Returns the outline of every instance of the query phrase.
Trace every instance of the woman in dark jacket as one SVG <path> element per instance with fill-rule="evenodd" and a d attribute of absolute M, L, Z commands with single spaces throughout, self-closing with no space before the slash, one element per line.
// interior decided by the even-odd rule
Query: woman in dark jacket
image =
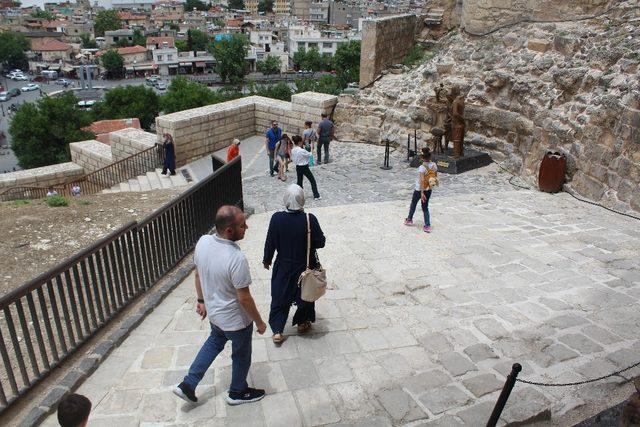
<path fill-rule="evenodd" d="M 175 168 L 175 149 L 172 136 L 166 132 L 164 135 L 163 151 L 164 153 L 164 162 L 163 167 L 162 174 L 165 175 L 168 169 L 171 175 L 176 175 Z"/>
<path fill-rule="evenodd" d="M 315 303 L 301 300 L 298 282 L 299 276 L 306 268 L 307 246 L 307 219 L 303 207 L 305 202 L 303 189 L 296 184 L 292 184 L 287 189 L 283 199 L 287 210 L 274 213 L 270 221 L 264 249 L 263 265 L 266 269 L 270 268 L 273 256 L 277 250 L 277 255 L 273 267 L 271 283 L 271 294 L 272 298 L 269 319 L 269 323 L 272 330 L 274 343 L 281 344 L 284 340 L 283 333 L 292 303 L 297 305 L 292 324 L 298 326 L 298 333 L 307 333 L 315 319 Z M 316 267 L 316 249 L 325 247 L 325 237 L 315 216 L 309 213 L 311 229 L 311 247 L 310 268 Z"/>

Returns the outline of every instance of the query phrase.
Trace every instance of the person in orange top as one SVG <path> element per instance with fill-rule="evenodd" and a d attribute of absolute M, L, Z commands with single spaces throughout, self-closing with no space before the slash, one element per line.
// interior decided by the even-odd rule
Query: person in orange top
<path fill-rule="evenodd" d="M 227 151 L 227 162 L 229 162 L 239 155 L 239 150 L 240 140 L 238 139 L 234 139 L 232 144 L 229 147 Z"/>

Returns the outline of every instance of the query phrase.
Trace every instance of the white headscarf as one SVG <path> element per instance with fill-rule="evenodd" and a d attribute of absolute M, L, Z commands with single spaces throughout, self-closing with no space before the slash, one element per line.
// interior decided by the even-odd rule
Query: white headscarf
<path fill-rule="evenodd" d="M 296 184 L 292 184 L 287 187 L 283 199 L 283 201 L 287 210 L 296 211 L 303 211 L 305 201 L 304 192 L 302 188 Z"/>

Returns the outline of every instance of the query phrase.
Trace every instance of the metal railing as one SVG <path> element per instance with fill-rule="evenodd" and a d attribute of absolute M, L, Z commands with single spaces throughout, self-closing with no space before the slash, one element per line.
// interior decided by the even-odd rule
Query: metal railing
<path fill-rule="evenodd" d="M 2 359 L 0 370 L 0 413 L 28 391 L 78 348 L 134 299 L 151 287 L 191 251 L 199 237 L 213 229 L 215 213 L 222 204 L 233 204 L 243 208 L 241 172 L 241 161 L 239 156 L 142 221 L 129 223 L 29 282 L 0 298 L 0 355 Z"/>
<path fill-rule="evenodd" d="M 60 195 L 69 197 L 72 193 L 72 186 L 79 185 L 82 194 L 94 194 L 118 184 L 161 167 L 164 159 L 162 146 L 156 145 L 131 156 L 120 160 L 60 186 L 46 187 L 19 186 L 0 191 L 0 201 L 7 201 L 25 199 L 36 199 L 46 197 L 49 188 L 53 188 Z"/>

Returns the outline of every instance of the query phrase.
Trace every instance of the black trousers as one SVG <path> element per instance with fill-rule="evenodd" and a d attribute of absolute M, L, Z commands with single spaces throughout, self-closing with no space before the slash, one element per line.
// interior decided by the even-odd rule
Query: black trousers
<path fill-rule="evenodd" d="M 317 143 L 317 164 L 321 164 L 322 160 L 322 150 L 324 146 L 325 162 L 326 163 L 328 163 L 330 159 L 329 158 L 329 148 L 330 138 L 320 137 Z"/>
<path fill-rule="evenodd" d="M 297 181 L 297 185 L 303 188 L 303 176 L 307 177 L 311 185 L 313 194 L 314 194 L 314 198 L 320 197 L 317 187 L 316 181 L 308 165 L 304 165 L 302 166 L 296 165 Z"/>

